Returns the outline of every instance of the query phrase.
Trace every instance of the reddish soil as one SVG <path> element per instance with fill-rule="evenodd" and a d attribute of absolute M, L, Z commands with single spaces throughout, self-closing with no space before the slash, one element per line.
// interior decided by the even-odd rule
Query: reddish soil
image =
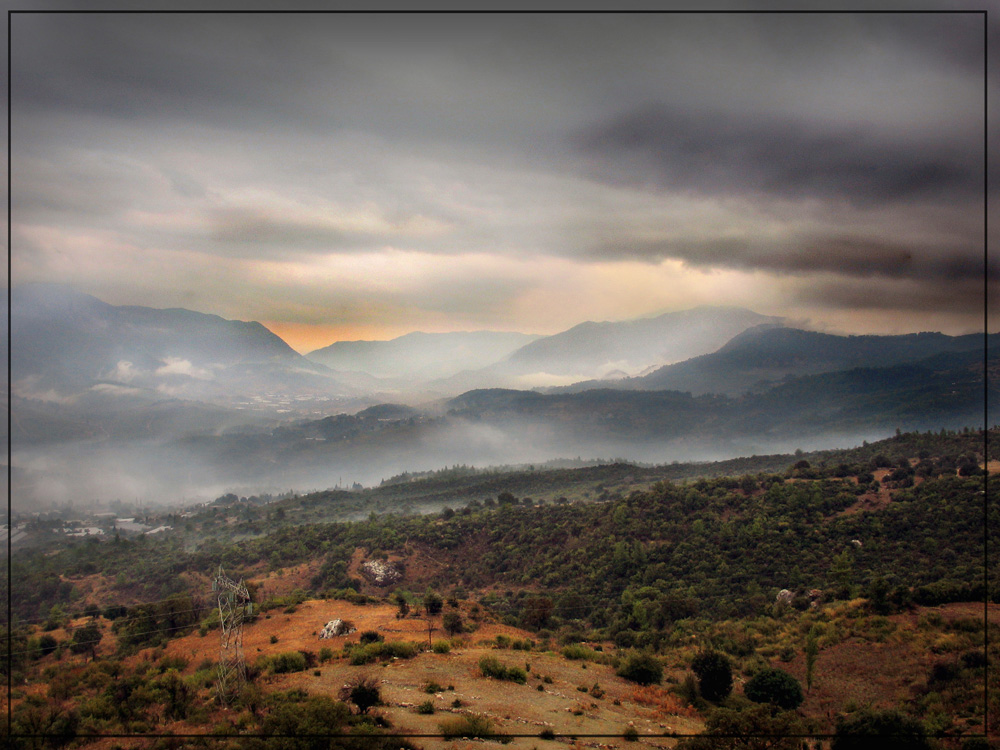
<path fill-rule="evenodd" d="M 621 734 L 631 723 L 640 734 L 675 731 L 684 733 L 699 732 L 703 725 L 691 711 L 680 707 L 667 693 L 638 701 L 634 685 L 617 677 L 610 666 L 568 660 L 557 654 L 494 649 L 489 643 L 500 633 L 514 639 L 531 639 L 533 634 L 501 624 L 483 624 L 447 654 L 422 653 L 411 659 L 395 659 L 382 665 L 351 666 L 341 658 L 318 666 L 319 676 L 313 670 L 287 675 L 266 675 L 262 678 L 266 692 L 301 687 L 312 693 L 336 696 L 343 685 L 361 674 L 378 674 L 386 707 L 381 708 L 397 729 L 416 733 L 439 732 L 439 722 L 463 713 L 476 712 L 491 715 L 499 731 L 536 734 L 548 727 L 558 734 Z M 347 602 L 308 600 L 289 614 L 274 609 L 244 629 L 244 654 L 250 664 L 262 656 L 293 650 L 318 651 L 325 646 L 338 652 L 346 642 L 356 642 L 361 631 L 372 630 L 381 633 L 387 641 L 428 641 L 427 619 L 420 617 L 395 618 L 396 608 L 386 605 L 352 605 Z M 187 657 L 191 673 L 204 659 L 219 659 L 218 631 L 201 638 L 196 634 L 169 642 L 165 654 Z M 483 678 L 478 670 L 478 660 L 489 653 L 508 665 L 532 668 L 527 686 Z M 349 619 L 359 631 L 347 636 L 321 640 L 316 634 L 328 620 Z M 479 747 L 482 743 L 450 742 L 424 738 L 418 743 L 425 748 Z M 626 747 L 625 741 L 614 738 L 580 742 L 582 747 Z M 417 715 L 415 706 L 426 701 L 434 703 L 435 714 Z M 605 692 L 599 699 L 576 688 L 590 688 L 597 682 Z M 435 694 L 424 693 L 424 686 L 433 681 L 447 689 Z M 516 739 L 511 747 L 533 748 L 537 739 Z M 436 616 L 433 641 L 445 637 Z M 668 740 L 646 742 L 670 748 L 674 743 Z M 463 705 L 456 709 L 452 704 L 457 698 Z"/>
<path fill-rule="evenodd" d="M 925 683 L 931 667 L 942 657 L 904 637 L 889 636 L 882 642 L 852 638 L 819 651 L 814 669 L 814 683 L 799 711 L 805 714 L 826 719 L 832 732 L 836 715 L 850 700 L 860 707 L 868 706 L 886 708 L 914 698 L 914 687 Z M 982 603 L 956 603 L 935 607 L 922 607 L 910 612 L 889 617 L 889 621 L 904 627 L 903 634 L 912 633 L 921 618 L 935 612 L 948 621 L 967 618 L 982 619 L 984 612 Z M 798 653 L 791 662 L 775 661 L 773 665 L 790 673 L 799 680 L 805 690 L 806 674 L 804 653 Z M 989 605 L 989 621 L 1000 623 L 1000 605 Z M 968 731 L 983 731 L 980 724 L 978 730 L 970 727 Z"/>

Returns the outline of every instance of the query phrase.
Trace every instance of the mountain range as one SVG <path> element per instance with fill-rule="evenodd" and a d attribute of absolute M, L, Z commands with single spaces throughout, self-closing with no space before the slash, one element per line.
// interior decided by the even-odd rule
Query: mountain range
<path fill-rule="evenodd" d="M 343 478 L 369 483 L 394 474 L 457 464 L 530 463 L 571 456 L 617 456 L 649 462 L 719 458 L 808 447 L 829 447 L 881 437 L 896 429 L 921 430 L 993 424 L 995 414 L 984 415 L 984 397 L 996 404 L 997 336 L 922 333 L 899 336 L 839 336 L 783 327 L 779 319 L 736 308 L 704 308 L 619 323 L 586 323 L 550 337 L 498 333 L 414 334 L 387 342 L 340 342 L 302 357 L 260 323 L 235 321 L 191 311 L 114 306 L 64 287 L 35 285 L 12 290 L 12 401 L 15 495 L 39 501 L 126 496 L 174 497 L 246 484 L 280 488 L 332 486 Z M 611 377 L 548 390 L 525 390 L 522 383 L 540 375 L 572 379 L 576 371 Z"/>
<path fill-rule="evenodd" d="M 473 388 L 506 386 L 522 387 L 602 376 L 623 376 L 714 351 L 733 336 L 755 325 L 779 323 L 780 319 L 733 307 L 707 307 L 622 322 L 587 322 L 552 336 L 486 331 L 443 333 L 414 332 L 389 341 L 339 341 L 303 356 L 258 322 L 236 321 L 188 310 L 112 305 L 63 285 L 31 284 L 13 288 L 11 329 L 16 353 L 12 369 L 14 392 L 20 395 L 71 395 L 101 384 L 148 390 L 161 395 L 233 405 L 271 392 L 294 398 L 356 399 L 355 409 L 393 397 L 414 400 L 452 396 Z"/>
<path fill-rule="evenodd" d="M 236 321 L 183 309 L 156 309 L 134 306 L 113 306 L 66 286 L 36 284 L 13 288 L 11 295 L 12 388 L 17 395 L 69 396 L 100 385 L 152 391 L 164 396 L 203 400 L 227 399 L 236 394 L 248 395 L 274 390 L 341 396 L 355 393 L 355 389 L 338 380 L 334 372 L 299 355 L 282 339 L 257 322 Z"/>
<path fill-rule="evenodd" d="M 748 392 L 762 392 L 793 378 L 860 367 L 877 368 L 919 361 L 938 354 L 983 351 L 984 341 L 982 333 L 954 337 L 938 333 L 921 333 L 886 336 L 867 335 L 843 336 L 762 324 L 746 330 L 734 336 L 716 351 L 662 367 L 646 375 L 610 383 L 591 381 L 580 382 L 563 390 L 577 392 L 596 387 L 609 387 L 626 390 L 671 390 L 688 392 L 694 395 L 711 394 L 739 395 Z"/>

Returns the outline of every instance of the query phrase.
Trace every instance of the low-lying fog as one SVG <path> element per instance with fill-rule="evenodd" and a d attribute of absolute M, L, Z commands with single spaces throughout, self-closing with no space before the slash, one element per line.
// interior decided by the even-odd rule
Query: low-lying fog
<path fill-rule="evenodd" d="M 206 502 L 239 487 L 241 494 L 310 490 L 352 486 L 356 482 L 369 487 L 400 473 L 433 470 L 459 464 L 483 467 L 510 464 L 539 464 L 558 458 L 608 459 L 622 458 L 640 463 L 669 463 L 673 461 L 711 461 L 740 456 L 851 446 L 885 437 L 887 432 L 815 435 L 805 439 L 727 441 L 688 439 L 637 442 L 616 441 L 602 443 L 583 434 L 568 434 L 527 422 L 498 425 L 472 423 L 462 419 L 442 419 L 422 425 L 400 425 L 397 435 L 385 435 L 380 441 L 284 438 L 271 433 L 188 436 L 134 441 L 79 440 L 17 449 L 14 453 L 12 503 L 16 513 L 68 505 L 81 510 L 117 501 L 142 504 L 170 504 Z"/>

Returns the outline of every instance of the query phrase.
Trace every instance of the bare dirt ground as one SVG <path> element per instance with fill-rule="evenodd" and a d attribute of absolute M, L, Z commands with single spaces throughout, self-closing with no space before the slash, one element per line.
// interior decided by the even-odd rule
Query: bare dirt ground
<path fill-rule="evenodd" d="M 412 733 L 440 733 L 439 722 L 464 713 L 485 713 L 493 719 L 497 730 L 512 734 L 531 734 L 530 738 L 515 739 L 508 747 L 529 749 L 538 746 L 538 733 L 546 729 L 565 735 L 604 734 L 617 735 L 611 738 L 579 738 L 580 747 L 617 747 L 626 745 L 621 736 L 631 725 L 639 734 L 698 733 L 704 725 L 689 709 L 684 709 L 664 690 L 645 694 L 615 675 L 611 666 L 568 660 L 558 654 L 496 649 L 485 643 L 500 634 L 519 639 L 532 638 L 529 633 L 509 626 L 490 624 L 462 636 L 464 643 L 447 654 L 422 653 L 411 659 L 396 659 L 380 665 L 352 666 L 340 658 L 301 673 L 262 676 L 266 692 L 300 687 L 312 694 L 337 695 L 344 685 L 363 674 L 375 675 L 381 683 L 384 706 L 377 710 L 387 716 L 397 730 Z M 361 631 L 375 630 L 388 641 L 428 642 L 427 619 L 410 617 L 397 620 L 394 607 L 383 605 L 354 605 L 341 601 L 308 600 L 297 607 L 293 614 L 272 610 L 244 629 L 244 653 L 249 664 L 259 657 L 294 650 L 318 651 L 325 646 L 338 652 L 346 642 L 356 642 Z M 169 642 L 165 654 L 188 658 L 190 673 L 205 659 L 219 659 L 218 631 L 203 637 L 195 634 Z M 483 655 L 495 656 L 508 666 L 531 667 L 527 685 L 483 678 L 477 665 Z M 352 621 L 359 631 L 351 635 L 322 640 L 316 635 L 327 621 L 338 618 Z M 416 743 L 425 748 L 481 747 L 483 743 L 423 738 Z M 436 713 L 427 715 L 416 714 L 416 705 L 432 700 Z M 672 748 L 674 740 L 648 738 L 641 743 Z M 576 688 L 592 689 L 596 682 L 605 693 L 599 698 Z M 423 688 L 433 681 L 445 689 L 430 695 Z M 436 616 L 433 640 L 445 638 Z"/>

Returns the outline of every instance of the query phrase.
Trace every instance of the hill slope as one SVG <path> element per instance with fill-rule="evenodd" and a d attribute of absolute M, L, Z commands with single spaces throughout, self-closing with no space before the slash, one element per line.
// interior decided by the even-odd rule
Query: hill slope
<path fill-rule="evenodd" d="M 748 391 L 759 391 L 789 378 L 861 367 L 877 368 L 918 361 L 945 352 L 982 352 L 984 340 L 981 334 L 953 337 L 938 333 L 923 333 L 893 336 L 840 336 L 796 329 L 761 326 L 740 333 L 715 352 L 663 367 L 643 377 L 632 379 L 622 386 L 645 390 L 681 390 L 694 394 L 717 393 L 736 395 Z"/>
<path fill-rule="evenodd" d="M 65 394 L 79 392 L 100 383 L 112 383 L 176 396 L 210 399 L 237 391 L 256 393 L 270 389 L 344 394 L 352 390 L 339 382 L 331 371 L 302 357 L 259 322 L 236 321 L 183 309 L 157 309 L 129 306 L 118 307 L 61 285 L 27 285 L 13 289 L 11 301 L 12 357 L 13 384 L 18 393 L 27 394 L 54 391 Z"/>
<path fill-rule="evenodd" d="M 415 332 L 387 341 L 340 341 L 306 354 L 308 359 L 340 371 L 364 372 L 379 378 L 407 378 L 430 379 L 447 377 L 463 370 L 481 368 L 502 360 L 516 349 L 540 337 L 535 335 L 507 332 L 476 331 L 472 332 L 432 333 Z"/>
<path fill-rule="evenodd" d="M 507 368 L 520 373 L 542 372 L 560 375 L 602 376 L 612 369 L 634 372 L 659 363 L 680 361 L 715 349 L 739 333 L 753 326 L 780 323 L 780 319 L 735 307 L 706 307 L 668 313 L 656 317 L 614 322 L 585 322 L 562 333 L 543 338 L 522 347 L 508 357 Z"/>

